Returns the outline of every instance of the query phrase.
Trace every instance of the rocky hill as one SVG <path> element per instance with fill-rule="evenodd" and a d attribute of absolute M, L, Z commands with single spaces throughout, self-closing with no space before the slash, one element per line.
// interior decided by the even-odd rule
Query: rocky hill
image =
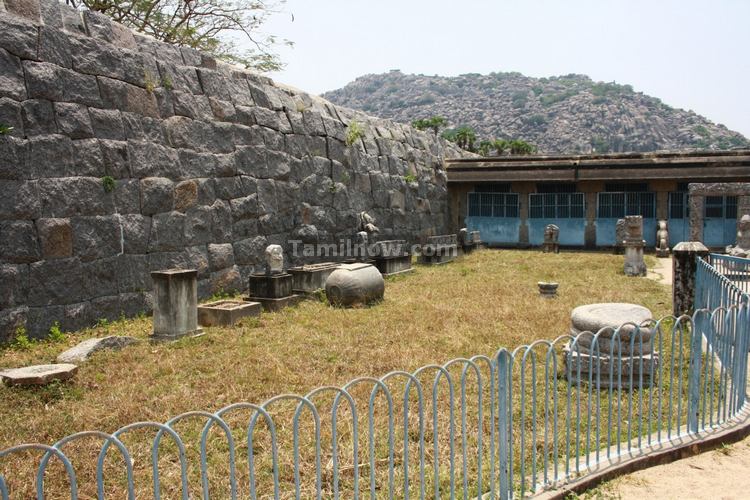
<path fill-rule="evenodd" d="M 445 117 L 451 126 L 467 125 L 475 129 L 480 138 L 523 139 L 536 145 L 541 153 L 570 153 L 648 151 L 671 149 L 726 149 L 750 146 L 750 141 L 744 136 L 693 112 L 670 107 L 657 98 L 634 91 L 631 86 L 592 81 L 588 76 L 575 74 L 546 78 L 534 78 L 515 73 L 468 74 L 455 77 L 409 75 L 396 70 L 389 73 L 363 76 L 341 89 L 326 93 L 322 96 L 337 104 L 361 110 L 374 115 L 404 122 L 439 115 Z"/>

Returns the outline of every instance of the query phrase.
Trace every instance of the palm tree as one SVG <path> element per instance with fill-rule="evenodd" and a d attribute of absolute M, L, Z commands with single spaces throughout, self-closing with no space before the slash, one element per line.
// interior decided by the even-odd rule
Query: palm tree
<path fill-rule="evenodd" d="M 477 138 L 474 130 L 467 126 L 462 126 L 455 130 L 456 144 L 461 148 L 473 152 L 475 151 L 474 144 Z"/>
<path fill-rule="evenodd" d="M 527 155 L 532 154 L 536 151 L 536 147 L 522 140 L 516 139 L 509 142 L 510 152 L 513 155 Z"/>

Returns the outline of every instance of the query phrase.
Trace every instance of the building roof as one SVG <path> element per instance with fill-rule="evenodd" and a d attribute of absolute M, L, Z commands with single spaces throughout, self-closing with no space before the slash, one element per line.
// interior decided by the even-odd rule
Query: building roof
<path fill-rule="evenodd" d="M 641 180 L 662 179 L 685 180 L 710 179 L 719 180 L 750 180 L 750 150 L 711 151 L 627 153 L 577 155 L 537 155 L 470 158 L 446 160 L 448 182 L 549 181 L 616 180 Z"/>

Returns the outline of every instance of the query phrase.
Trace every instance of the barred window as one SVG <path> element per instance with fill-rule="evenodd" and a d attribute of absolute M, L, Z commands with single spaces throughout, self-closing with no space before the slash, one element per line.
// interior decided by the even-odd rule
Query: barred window
<path fill-rule="evenodd" d="M 737 196 L 705 196 L 705 218 L 717 218 L 736 219 L 737 215 Z"/>
<path fill-rule="evenodd" d="M 655 218 L 655 193 L 649 192 L 604 192 L 598 194 L 598 218 L 621 218 L 627 215 L 640 215 L 646 218 Z"/>
<path fill-rule="evenodd" d="M 585 217 L 585 202 L 584 193 L 533 193 L 529 195 L 529 214 L 530 218 L 581 218 Z"/>
<path fill-rule="evenodd" d="M 468 194 L 468 215 L 476 217 L 492 217 L 515 218 L 519 216 L 518 198 L 518 194 L 514 193 L 499 193 L 476 192 Z"/>
<path fill-rule="evenodd" d="M 671 219 L 683 219 L 688 217 L 688 194 L 685 192 L 669 192 L 669 212 L 668 217 Z"/>

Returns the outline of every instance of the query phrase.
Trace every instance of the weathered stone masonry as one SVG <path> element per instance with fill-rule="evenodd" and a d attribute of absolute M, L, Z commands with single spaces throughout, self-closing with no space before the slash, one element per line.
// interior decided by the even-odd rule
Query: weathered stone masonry
<path fill-rule="evenodd" d="M 352 235 L 359 211 L 366 210 L 376 218 L 385 239 L 418 240 L 448 231 L 447 192 L 443 155 L 460 156 L 447 143 L 411 128 L 338 107 L 315 97 L 274 84 L 271 80 L 223 64 L 194 50 L 176 48 L 136 34 L 98 14 L 78 12 L 52 0 L 0 0 L 0 123 L 14 127 L 12 133 L 0 136 L 0 342 L 22 325 L 34 336 L 44 335 L 55 320 L 68 330 L 151 309 L 150 271 L 174 267 L 195 267 L 199 274 L 199 297 L 221 289 L 243 288 L 267 244 L 276 243 L 291 251 L 288 239 L 331 243 Z M 348 123 L 357 120 L 364 135 L 351 146 L 345 144 Z M 288 263 L 300 262 L 287 254 Z"/>

